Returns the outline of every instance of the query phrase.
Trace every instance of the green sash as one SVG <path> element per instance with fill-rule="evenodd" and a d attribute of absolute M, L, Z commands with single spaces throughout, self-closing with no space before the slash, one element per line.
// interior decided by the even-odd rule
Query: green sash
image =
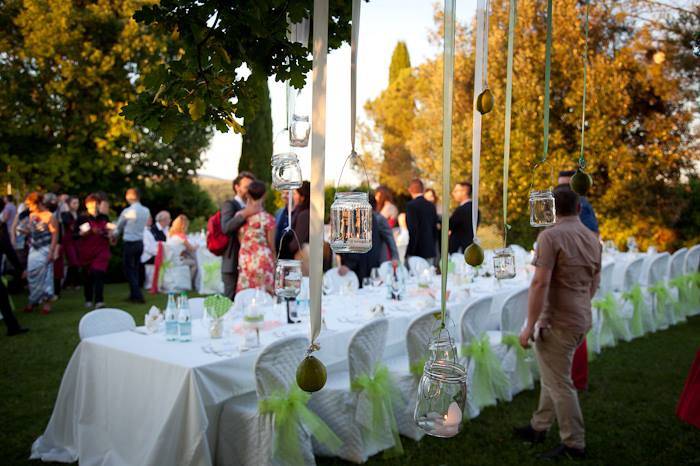
<path fill-rule="evenodd" d="M 208 263 L 203 264 L 202 268 L 203 272 L 203 277 L 202 284 L 204 290 L 215 290 L 218 288 L 220 277 L 221 265 L 219 261 L 213 261 Z"/>
<path fill-rule="evenodd" d="M 462 355 L 471 358 L 474 364 L 474 369 L 472 379 L 472 393 L 474 402 L 479 409 L 488 406 L 496 404 L 498 399 L 507 400 L 510 398 L 510 385 L 509 380 L 504 372 L 500 362 L 490 345 L 488 335 L 482 334 L 481 338 L 474 338 L 469 345 L 462 347 Z"/>
<path fill-rule="evenodd" d="M 618 309 L 618 305 L 612 293 L 608 292 L 604 298 L 593 301 L 592 305 L 600 311 L 601 315 L 601 323 L 599 337 L 601 346 L 614 346 L 617 339 L 630 339 L 630 335 L 629 331 L 625 325 L 623 318 L 619 314 Z"/>
<path fill-rule="evenodd" d="M 624 300 L 631 302 L 633 309 L 633 315 L 631 323 L 631 333 L 633 337 L 639 337 L 643 336 L 645 332 L 644 321 L 645 303 L 643 294 L 640 285 L 636 284 L 629 292 L 625 292 L 622 296 Z"/>
<path fill-rule="evenodd" d="M 664 282 L 660 281 L 649 288 L 649 292 L 654 295 L 656 302 L 656 312 L 655 314 L 656 324 L 658 328 L 665 328 L 674 319 L 668 315 L 667 304 L 672 302 L 669 291 Z"/>
<path fill-rule="evenodd" d="M 527 361 L 527 357 L 532 354 L 532 350 L 523 348 L 519 340 L 518 334 L 503 332 L 501 343 L 506 346 L 515 350 L 516 360 L 515 372 L 518 382 L 522 388 L 532 388 L 533 384 L 533 378 L 531 368 L 531 363 Z"/>
<path fill-rule="evenodd" d="M 316 439 L 320 443 L 327 447 L 332 451 L 337 451 L 343 443 L 318 416 L 308 409 L 306 405 L 310 397 L 308 393 L 304 392 L 294 384 L 287 393 L 277 392 L 266 398 L 259 400 L 258 407 L 260 415 L 269 414 L 273 416 L 275 430 L 274 435 L 274 457 L 291 465 L 301 465 L 305 463 L 299 446 L 298 429 L 300 425 L 307 429 Z"/>
<path fill-rule="evenodd" d="M 678 293 L 678 301 L 674 305 L 675 318 L 677 322 L 684 321 L 686 316 L 690 314 L 690 289 L 692 286 L 692 278 L 688 275 L 681 275 L 669 281 L 669 285 L 677 289 Z"/>

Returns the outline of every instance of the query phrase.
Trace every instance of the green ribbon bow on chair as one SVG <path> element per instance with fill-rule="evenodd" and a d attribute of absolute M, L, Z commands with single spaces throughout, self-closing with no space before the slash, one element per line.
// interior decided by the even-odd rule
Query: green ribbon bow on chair
<path fill-rule="evenodd" d="M 385 421 L 389 421 L 395 447 L 384 452 L 384 457 L 403 455 L 403 449 L 393 408 L 393 402 L 400 402 L 401 396 L 390 377 L 388 367 L 381 365 L 376 365 L 374 375 L 362 374 L 355 378 L 351 384 L 351 389 L 366 396 L 370 406 L 369 423 L 358 420 L 365 429 L 371 438 L 377 439 L 385 429 Z"/>
<path fill-rule="evenodd" d="M 515 350 L 516 360 L 515 370 L 518 382 L 522 388 L 531 388 L 533 385 L 533 379 L 531 367 L 531 363 L 527 361 L 528 355 L 532 355 L 532 350 L 523 348 L 519 340 L 519 335 L 512 333 L 504 332 L 502 336 L 501 343 L 506 346 Z"/>
<path fill-rule="evenodd" d="M 690 290 L 692 286 L 692 278 L 688 275 L 681 275 L 669 281 L 670 286 L 677 289 L 678 293 L 678 300 L 674 305 L 675 318 L 677 322 L 684 321 L 686 316 L 690 314 Z"/>
<path fill-rule="evenodd" d="M 622 298 L 632 304 L 633 308 L 633 316 L 631 322 L 631 333 L 633 337 L 639 337 L 643 336 L 645 332 L 644 323 L 644 317 L 645 307 L 644 296 L 641 287 L 637 284 L 628 292 L 622 293 Z"/>
<path fill-rule="evenodd" d="M 285 463 L 296 465 L 305 464 L 299 445 L 298 430 L 299 426 L 304 426 L 317 441 L 327 447 L 332 451 L 337 451 L 343 443 L 328 426 L 314 413 L 308 409 L 307 405 L 310 395 L 293 384 L 287 393 L 277 392 L 266 398 L 260 400 L 258 404 L 258 410 L 260 414 L 272 414 L 274 424 L 274 456 L 278 459 L 284 459 Z"/>
<path fill-rule="evenodd" d="M 204 290 L 217 290 L 218 288 L 220 278 L 221 264 L 219 261 L 214 261 L 207 263 L 203 264 L 202 268 L 203 272 L 203 279 L 202 284 Z"/>
<path fill-rule="evenodd" d="M 158 287 L 160 288 L 162 287 L 162 283 L 166 272 L 171 268 L 172 268 L 173 264 L 171 260 L 163 260 L 163 261 L 160 266 L 158 273 Z"/>
<path fill-rule="evenodd" d="M 603 298 L 593 301 L 592 305 L 600 311 L 600 315 L 601 320 L 599 336 L 601 346 L 614 346 L 617 339 L 621 339 L 630 340 L 630 333 L 618 311 L 618 305 L 612 293 L 608 292 Z"/>
<path fill-rule="evenodd" d="M 656 304 L 655 315 L 657 327 L 661 328 L 665 328 L 669 323 L 674 321 L 673 316 L 668 315 L 667 305 L 671 300 L 670 292 L 666 286 L 661 280 L 649 288 L 649 292 L 655 296 Z"/>
<path fill-rule="evenodd" d="M 411 364 L 410 365 L 409 370 L 411 374 L 418 378 L 419 378 L 423 375 L 425 363 L 427 362 L 427 358 L 424 357 L 419 360 Z"/>
<path fill-rule="evenodd" d="M 508 378 L 504 372 L 500 361 L 491 347 L 487 333 L 482 335 L 480 338 L 473 338 L 469 345 L 462 347 L 462 355 L 471 358 L 474 364 L 474 368 L 472 380 L 472 392 L 474 402 L 479 409 L 488 406 L 496 404 L 498 399 L 507 400 L 510 398 L 510 383 Z"/>

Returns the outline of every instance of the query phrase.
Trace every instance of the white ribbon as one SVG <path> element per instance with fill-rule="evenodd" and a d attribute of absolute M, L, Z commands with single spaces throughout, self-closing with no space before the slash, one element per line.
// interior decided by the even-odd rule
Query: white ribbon
<path fill-rule="evenodd" d="M 477 230 L 479 199 L 480 162 L 481 140 L 481 125 L 482 115 L 476 108 L 477 98 L 484 89 L 485 78 L 487 74 L 488 26 L 487 28 L 488 14 L 488 0 L 478 0 L 476 12 L 477 25 L 474 85 L 473 118 L 472 153 L 472 223 L 474 242 L 478 244 Z"/>
<path fill-rule="evenodd" d="M 309 231 L 310 243 L 310 338 L 312 346 L 321 331 L 322 278 L 323 272 L 324 191 L 325 183 L 325 144 L 326 110 L 327 45 L 328 39 L 328 0 L 314 0 L 313 33 L 312 108 L 311 172 L 310 227 Z"/>
<path fill-rule="evenodd" d="M 356 111 L 356 98 L 357 76 L 357 57 L 359 37 L 360 10 L 361 6 L 361 0 L 353 0 L 352 7 L 352 21 L 351 44 L 351 115 L 350 119 L 351 127 L 351 154 L 355 154 Z"/>
<path fill-rule="evenodd" d="M 442 188 L 443 194 L 442 203 L 441 256 L 441 318 L 444 326 L 446 314 L 448 263 L 449 258 L 448 249 L 449 201 L 450 183 L 452 131 L 452 112 L 455 36 L 455 6 L 456 0 L 444 0 L 444 29 L 445 33 L 443 81 L 443 167 Z"/>
<path fill-rule="evenodd" d="M 310 22 L 308 18 L 303 18 L 299 23 L 289 23 L 289 18 L 288 20 L 287 39 L 293 43 L 300 43 L 303 47 L 308 47 L 308 39 L 310 26 Z M 286 92 L 287 128 L 291 127 L 290 126 L 295 107 L 297 93 L 290 85 L 288 80 L 286 83 Z"/>

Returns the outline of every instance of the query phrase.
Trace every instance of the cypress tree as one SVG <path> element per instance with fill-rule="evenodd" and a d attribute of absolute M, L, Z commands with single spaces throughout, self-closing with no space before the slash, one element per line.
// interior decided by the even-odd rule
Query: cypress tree
<path fill-rule="evenodd" d="M 399 41 L 395 47 L 393 52 L 389 70 L 389 84 L 393 83 L 397 78 L 402 70 L 411 67 L 410 57 L 406 43 L 403 41 Z"/>
<path fill-rule="evenodd" d="M 245 133 L 242 138 L 242 144 L 241 155 L 238 166 L 239 172 L 245 170 L 252 172 L 259 179 L 267 183 L 271 182 L 271 159 L 273 148 L 271 105 L 267 77 L 260 73 L 253 73 L 250 77 L 255 88 L 257 108 L 253 117 L 244 121 Z"/>

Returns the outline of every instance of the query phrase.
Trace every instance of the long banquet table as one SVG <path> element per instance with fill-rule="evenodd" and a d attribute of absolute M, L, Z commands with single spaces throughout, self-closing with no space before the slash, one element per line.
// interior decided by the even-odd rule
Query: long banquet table
<path fill-rule="evenodd" d="M 213 346 L 204 325 L 194 320 L 192 342 L 166 342 L 163 334 L 145 335 L 140 329 L 84 339 L 77 347 L 65 371 L 53 412 L 44 434 L 34 442 L 31 457 L 48 461 L 73 462 L 79 459 L 81 465 L 210 465 L 214 463 L 219 415 L 224 403 L 236 396 L 255 393 L 254 363 L 260 349 L 239 351 L 243 337 L 234 331 L 225 341 L 218 340 Z M 319 339 L 321 349 L 318 355 L 331 371 L 344 369 L 347 364 L 347 346 L 354 331 L 373 317 L 366 311 L 376 304 L 383 304 L 389 327 L 385 359 L 405 353 L 405 334 L 409 321 L 423 311 L 440 309 L 433 296 L 437 288 L 434 284 L 432 293 L 413 285 L 408 290 L 406 299 L 397 302 L 386 299 L 384 290 L 360 290 L 351 294 L 325 296 L 323 306 L 325 325 Z M 500 320 L 500 308 L 506 296 L 528 283 L 524 278 L 498 283 L 486 277 L 470 284 L 451 284 L 452 289 L 461 291 L 462 302 L 450 301 L 447 306 L 454 319 L 471 300 L 488 295 L 495 296 L 489 325 L 497 330 Z M 261 348 L 277 339 L 292 335 L 308 333 L 308 324 L 281 324 L 280 309 L 271 307 L 266 312 L 269 328 L 261 332 Z"/>

